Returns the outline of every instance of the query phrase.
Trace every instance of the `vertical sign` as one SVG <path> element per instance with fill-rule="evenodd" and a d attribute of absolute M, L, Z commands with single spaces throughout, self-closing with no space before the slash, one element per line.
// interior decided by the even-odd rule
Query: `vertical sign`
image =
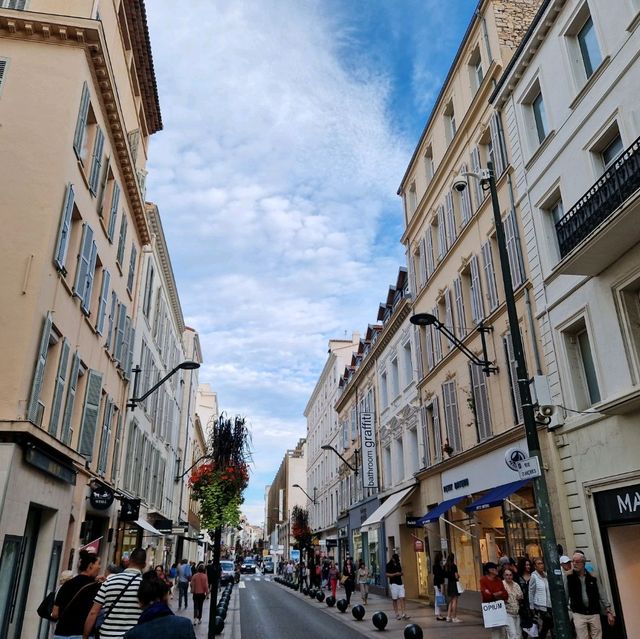
<path fill-rule="evenodd" d="M 361 470 L 364 488 L 378 488 L 378 476 L 375 431 L 373 421 L 373 413 L 369 412 L 360 412 L 361 453 L 362 465 Z"/>

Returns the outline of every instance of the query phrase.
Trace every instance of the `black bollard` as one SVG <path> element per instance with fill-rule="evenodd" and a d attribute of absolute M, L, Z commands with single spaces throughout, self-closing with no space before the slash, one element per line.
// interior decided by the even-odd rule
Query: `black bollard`
<path fill-rule="evenodd" d="M 220 616 L 217 616 L 215 620 L 215 628 L 214 626 L 215 634 L 217 635 L 221 634 L 224 630 L 225 622 Z"/>
<path fill-rule="evenodd" d="M 358 621 L 362 620 L 364 618 L 365 614 L 365 608 L 361 605 L 359 604 L 352 607 L 352 614 L 354 618 Z"/>
<path fill-rule="evenodd" d="M 348 606 L 347 600 L 343 598 L 339 600 L 338 600 L 336 604 L 336 606 L 341 613 L 345 612 Z"/>
<path fill-rule="evenodd" d="M 380 630 L 384 630 L 388 623 L 388 618 L 386 614 L 381 611 L 377 611 L 372 618 L 372 622 L 376 629 Z"/>
<path fill-rule="evenodd" d="M 325 594 L 321 590 L 316 593 L 316 597 L 317 601 L 321 603 L 323 602 L 325 598 Z"/>
<path fill-rule="evenodd" d="M 404 639 L 423 639 L 423 633 L 422 629 L 419 625 L 415 624 L 410 624 L 405 627 L 404 632 Z"/>
<path fill-rule="evenodd" d="M 336 601 L 336 599 L 332 596 L 331 595 L 327 597 L 325 603 L 326 603 L 328 607 L 332 607 L 335 605 Z"/>

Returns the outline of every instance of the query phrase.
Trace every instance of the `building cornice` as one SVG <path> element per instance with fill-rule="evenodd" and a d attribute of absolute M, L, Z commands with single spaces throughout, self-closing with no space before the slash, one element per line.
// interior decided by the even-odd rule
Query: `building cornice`
<path fill-rule="evenodd" d="M 30 12 L 0 11 L 0 38 L 33 42 L 52 45 L 72 47 L 84 50 L 98 94 L 111 142 L 125 187 L 125 192 L 134 217 L 139 238 L 142 244 L 149 244 L 150 235 L 145 216 L 143 200 L 128 142 L 126 125 L 109 57 L 107 44 L 101 22 L 95 20 Z"/>

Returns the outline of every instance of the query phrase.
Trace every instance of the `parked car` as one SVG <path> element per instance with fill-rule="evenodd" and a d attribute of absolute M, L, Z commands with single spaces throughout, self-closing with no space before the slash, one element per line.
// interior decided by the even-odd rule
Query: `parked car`
<path fill-rule="evenodd" d="M 273 574 L 274 572 L 274 564 L 272 560 L 268 559 L 263 562 L 263 573 L 265 574 L 269 573 Z"/>
<path fill-rule="evenodd" d="M 220 562 L 220 581 L 221 585 L 226 585 L 234 581 L 235 571 L 235 566 L 233 562 L 234 561 L 222 560 Z"/>
<path fill-rule="evenodd" d="M 257 566 L 255 559 L 249 557 L 244 559 L 241 568 L 241 573 L 245 574 L 247 573 L 251 573 L 255 574 Z"/>

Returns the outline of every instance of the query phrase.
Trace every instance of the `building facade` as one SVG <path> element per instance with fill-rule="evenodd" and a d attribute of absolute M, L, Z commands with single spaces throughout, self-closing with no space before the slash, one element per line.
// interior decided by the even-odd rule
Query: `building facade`
<path fill-rule="evenodd" d="M 544 361 L 549 373 L 550 405 L 556 409 L 549 426 L 561 472 L 562 517 L 557 523 L 557 535 L 565 538 L 568 551 L 584 550 L 614 603 L 620 630 L 629 638 L 637 632 L 640 616 L 632 594 L 640 584 L 629 560 L 638 551 L 640 526 L 639 401 L 638 293 L 640 280 L 640 254 L 637 216 L 640 204 L 639 123 L 637 113 L 638 52 L 640 48 L 640 5 L 634 2 L 619 3 L 613 12 L 611 4 L 596 0 L 549 1 L 544 3 L 531 31 L 494 91 L 493 102 L 502 113 L 508 135 L 531 275 L 536 317 L 540 323 Z"/>
<path fill-rule="evenodd" d="M 78 549 L 92 541 L 104 561 L 113 560 L 119 507 L 113 491 L 123 470 L 117 463 L 125 440 L 125 411 L 130 389 L 142 247 L 150 242 L 150 231 L 144 210 L 144 182 L 149 136 L 162 127 L 143 2 L 124 1 L 100 4 L 87 0 L 70 3 L 51 0 L 31 0 L 27 3 L 0 3 L 0 168 L 5 186 L 0 193 L 0 212 L 4 221 L 0 311 L 1 343 L 7 380 L 0 390 L 0 467 L 0 544 L 0 636 L 9 638 L 46 636 L 49 627 L 36 614 L 35 607 L 55 585 L 60 570 L 74 567 Z"/>

